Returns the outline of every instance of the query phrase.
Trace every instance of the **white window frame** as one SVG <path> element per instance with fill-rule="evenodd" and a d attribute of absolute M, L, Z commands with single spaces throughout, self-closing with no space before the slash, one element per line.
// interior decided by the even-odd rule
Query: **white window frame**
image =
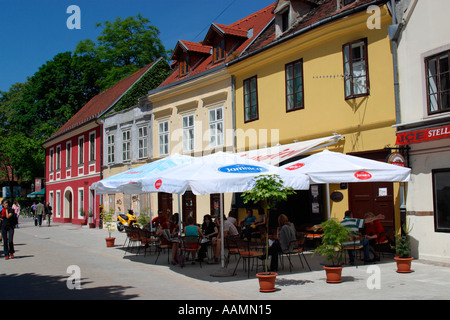
<path fill-rule="evenodd" d="M 57 146 L 56 147 L 56 171 L 60 171 L 61 169 L 61 146 L 59 145 Z"/>
<path fill-rule="evenodd" d="M 122 160 L 125 161 L 131 161 L 131 129 L 127 129 L 122 131 Z"/>
<path fill-rule="evenodd" d="M 72 159 L 72 143 L 73 142 L 70 141 L 66 142 L 66 168 L 70 168 L 71 167 Z"/>
<path fill-rule="evenodd" d="M 169 154 L 170 146 L 170 141 L 169 137 L 170 131 L 169 132 L 170 125 L 168 120 L 164 121 L 159 122 L 159 135 L 158 133 L 159 139 L 159 152 L 160 156 L 167 155 Z"/>
<path fill-rule="evenodd" d="M 78 138 L 78 164 L 84 164 L 84 136 L 82 136 Z"/>
<path fill-rule="evenodd" d="M 194 151 L 195 145 L 195 116 L 194 114 L 191 114 L 183 116 L 182 120 L 183 136 L 183 152 L 190 152 Z"/>
<path fill-rule="evenodd" d="M 107 135 L 107 163 L 110 164 L 115 162 L 115 134 L 111 134 Z"/>
<path fill-rule="evenodd" d="M 138 159 L 143 159 L 148 157 L 148 136 L 149 130 L 147 126 L 140 126 L 142 127 L 138 127 Z"/>
<path fill-rule="evenodd" d="M 82 218 L 81 214 L 81 210 L 84 210 L 84 188 L 79 188 L 78 191 L 78 218 Z M 87 214 L 86 211 L 85 214 Z"/>
<path fill-rule="evenodd" d="M 54 171 L 54 150 L 52 147 L 49 151 L 49 171 L 50 173 Z"/>
<path fill-rule="evenodd" d="M 213 108 L 209 110 L 209 140 L 210 148 L 220 147 L 224 145 L 224 113 L 223 115 L 224 110 L 223 105 L 219 107 Z"/>
<path fill-rule="evenodd" d="M 92 162 L 96 160 L 96 134 L 95 132 L 91 132 L 90 134 L 89 132 L 89 162 Z"/>

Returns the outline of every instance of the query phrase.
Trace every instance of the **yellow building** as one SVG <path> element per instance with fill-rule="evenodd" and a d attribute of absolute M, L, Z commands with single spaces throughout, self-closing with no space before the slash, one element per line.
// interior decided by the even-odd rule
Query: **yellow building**
<path fill-rule="evenodd" d="M 395 130 L 392 126 L 396 123 L 392 46 L 387 32 L 392 19 L 385 1 L 378 1 L 374 7 L 373 1 L 325 1 L 318 5 L 311 1 L 278 0 L 274 8 L 275 20 L 248 49 L 248 54 L 228 63 L 228 72 L 235 78 L 236 94 L 236 151 L 252 150 L 277 144 L 286 145 L 298 141 L 304 141 L 339 134 L 346 138 L 327 148 L 336 151 L 384 161 L 391 151 L 387 146 L 395 147 Z M 362 217 L 367 210 L 386 215 L 385 228 L 391 232 L 399 223 L 399 186 L 392 183 L 355 184 L 329 185 L 330 193 L 336 201 L 331 201 L 331 216 L 342 219 L 345 210 L 351 209 L 357 217 Z M 288 214 L 296 226 L 319 223 L 325 219 L 326 193 L 325 186 L 313 186 L 309 192 L 300 192 L 286 204 L 279 207 L 279 211 Z M 259 134 L 258 139 L 249 139 L 250 133 Z M 343 195 L 343 200 L 339 202 L 339 195 Z"/>
<path fill-rule="evenodd" d="M 172 74 L 156 89 L 151 91 L 139 102 L 152 107 L 153 118 L 152 143 L 153 149 L 152 160 L 156 160 L 176 153 L 197 156 L 208 154 L 218 151 L 234 151 L 234 92 L 233 81 L 225 66 L 226 62 L 245 51 L 273 18 L 273 4 L 230 25 L 212 24 L 203 41 L 197 43 L 183 40 L 178 41 L 171 58 L 173 70 Z M 183 196 L 160 193 L 151 195 L 152 213 L 160 211 L 170 214 L 182 211 L 184 221 L 189 214 L 200 224 L 203 220 L 205 214 L 218 215 L 220 201 L 219 194 L 196 196 L 188 190 Z M 224 211 L 226 215 L 232 207 L 233 194 L 227 194 L 224 198 Z"/>

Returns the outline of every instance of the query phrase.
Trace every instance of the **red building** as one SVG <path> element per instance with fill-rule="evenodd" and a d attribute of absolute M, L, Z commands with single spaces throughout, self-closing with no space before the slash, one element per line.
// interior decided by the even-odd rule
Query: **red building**
<path fill-rule="evenodd" d="M 50 138 L 43 143 L 46 153 L 45 183 L 46 201 L 52 205 L 54 222 L 80 224 L 88 220 L 89 213 L 93 213 L 93 222 L 98 225 L 100 197 L 95 195 L 89 188 L 93 183 L 102 179 L 102 127 L 99 118 L 113 108 L 127 93 L 134 86 L 162 59 L 143 68 L 93 98 L 84 106 Z"/>

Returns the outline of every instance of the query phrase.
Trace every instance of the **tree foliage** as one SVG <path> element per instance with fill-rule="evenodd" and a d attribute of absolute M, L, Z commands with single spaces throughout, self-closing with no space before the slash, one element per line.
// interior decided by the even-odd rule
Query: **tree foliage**
<path fill-rule="evenodd" d="M 125 19 L 117 18 L 114 22 L 107 21 L 96 25 L 103 29 L 96 43 L 92 40 L 84 40 L 79 43 L 74 51 L 59 53 L 40 67 L 38 71 L 25 82 L 13 85 L 8 92 L 0 92 L 0 152 L 2 159 L 10 165 L 18 179 L 31 181 L 36 177 L 44 177 L 45 152 L 41 144 L 50 137 L 93 97 L 139 69 L 161 57 L 165 58 L 167 54 L 160 41 L 158 29 L 150 24 L 149 20 L 139 15 Z M 138 103 L 134 101 L 129 107 Z"/>
<path fill-rule="evenodd" d="M 103 90 L 116 83 L 122 79 L 161 57 L 167 58 L 167 53 L 159 37 L 159 31 L 155 26 L 151 25 L 149 20 L 138 14 L 137 16 L 124 19 L 119 17 L 112 21 L 106 21 L 102 23 L 98 23 L 96 27 L 103 27 L 101 34 L 97 39 L 97 43 L 91 40 L 85 40 L 79 43 L 75 51 L 76 55 L 96 57 L 106 65 L 104 77 L 100 79 L 98 83 Z"/>

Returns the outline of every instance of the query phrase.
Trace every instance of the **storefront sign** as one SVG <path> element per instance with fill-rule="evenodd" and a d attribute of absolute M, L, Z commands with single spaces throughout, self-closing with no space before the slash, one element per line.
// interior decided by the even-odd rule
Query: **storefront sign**
<path fill-rule="evenodd" d="M 393 152 L 388 156 L 387 161 L 389 164 L 398 165 L 396 166 L 406 167 L 406 161 L 402 154 L 401 154 L 397 152 Z"/>
<path fill-rule="evenodd" d="M 397 138 L 396 145 L 406 145 L 416 143 L 418 143 L 445 138 L 450 138 L 450 125 L 446 125 L 441 127 L 431 128 L 407 132 L 397 133 Z"/>

